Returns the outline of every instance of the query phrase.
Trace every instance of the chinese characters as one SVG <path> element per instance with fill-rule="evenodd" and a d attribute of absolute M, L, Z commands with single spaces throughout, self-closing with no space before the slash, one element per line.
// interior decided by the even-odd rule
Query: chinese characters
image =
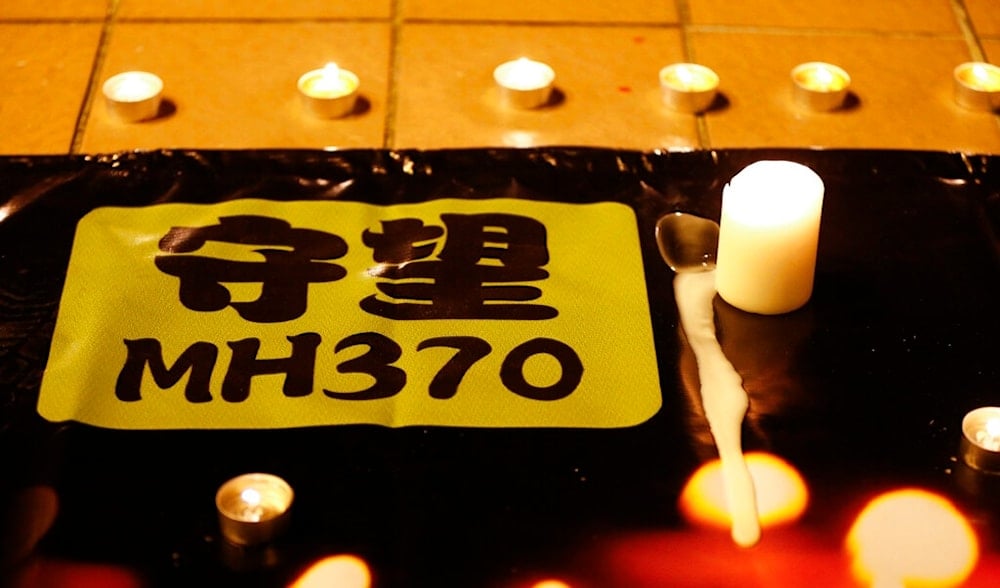
<path fill-rule="evenodd" d="M 340 258 L 347 253 L 347 244 L 341 237 L 320 231 L 291 227 L 287 221 L 262 216 L 234 216 L 221 218 L 219 224 L 205 227 L 173 227 L 161 240 L 159 246 L 162 251 L 173 254 L 197 251 L 210 241 L 247 245 L 260 245 L 255 251 L 264 258 L 258 262 L 245 262 L 190 255 L 172 255 L 156 256 L 155 263 L 158 269 L 180 279 L 180 301 L 187 308 L 197 311 L 219 311 L 230 305 L 246 320 L 263 323 L 282 322 L 304 315 L 307 305 L 308 286 L 312 283 L 335 281 L 347 275 L 344 267 L 320 261 Z M 253 282 L 261 284 L 261 295 L 255 302 L 233 302 L 229 291 L 223 283 Z"/>
<path fill-rule="evenodd" d="M 379 292 L 360 301 L 360 307 L 368 313 L 396 320 L 435 319 L 540 320 L 554 318 L 559 312 L 551 306 L 528 303 L 541 297 L 541 288 L 524 284 L 546 279 L 548 258 L 545 225 L 529 217 L 500 213 L 440 215 L 444 226 L 428 225 L 415 217 L 381 222 L 381 233 L 365 229 L 361 241 L 372 250 L 372 258 L 378 265 L 370 270 Z M 328 261 L 343 258 L 349 247 L 339 235 L 311 229 L 293 228 L 284 220 L 250 215 L 221 218 L 219 224 L 202 227 L 173 227 L 160 241 L 161 254 L 154 261 L 160 271 L 179 278 L 179 301 L 192 311 L 211 312 L 230 306 L 245 320 L 262 323 L 283 322 L 300 317 L 307 309 L 309 284 L 338 281 L 348 273 L 343 267 Z M 259 247 L 260 261 L 237 261 L 188 254 L 199 250 L 211 241 Z M 260 298 L 250 302 L 234 302 L 226 283 L 261 283 Z"/>

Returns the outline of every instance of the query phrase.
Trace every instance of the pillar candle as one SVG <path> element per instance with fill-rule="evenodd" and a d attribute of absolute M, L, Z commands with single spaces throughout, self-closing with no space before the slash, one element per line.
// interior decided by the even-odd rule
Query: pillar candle
<path fill-rule="evenodd" d="M 745 311 L 766 315 L 790 312 L 803 306 L 812 295 L 824 188 L 821 178 L 807 166 L 787 161 L 759 161 L 748 166 L 733 177 L 723 190 L 716 278 L 717 291 L 726 302 Z"/>

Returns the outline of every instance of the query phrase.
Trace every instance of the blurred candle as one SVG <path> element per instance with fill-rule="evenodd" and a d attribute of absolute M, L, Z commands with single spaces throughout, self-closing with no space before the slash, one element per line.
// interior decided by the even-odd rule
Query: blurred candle
<path fill-rule="evenodd" d="M 761 452 L 748 452 L 746 456 L 746 464 L 754 484 L 757 511 L 762 527 L 772 527 L 798 520 L 806 510 L 809 498 L 808 489 L 800 473 L 789 463 L 774 455 Z M 732 523 L 732 505 L 726 499 L 721 461 L 716 459 L 701 466 L 689 479 L 682 491 L 679 502 L 680 509 L 685 518 L 694 523 L 715 526 L 725 526 Z"/>
<path fill-rule="evenodd" d="M 500 90 L 502 99 L 506 104 L 518 108 L 529 109 L 541 107 L 549 102 L 555 76 L 554 70 L 547 64 L 523 57 L 516 60 L 506 62 L 496 67 L 493 73 L 494 79 Z"/>
<path fill-rule="evenodd" d="M 866 586 L 881 587 L 928 586 L 943 587 L 963 585 L 973 571 L 979 558 L 980 549 L 975 532 L 967 519 L 950 501 L 939 495 L 917 488 L 902 488 L 879 495 L 867 504 L 852 525 L 845 542 L 852 559 L 851 570 L 856 579 Z"/>
<path fill-rule="evenodd" d="M 971 411 L 964 416 L 962 423 L 962 437 L 960 450 L 963 460 L 970 466 L 977 469 L 992 472 L 1000 472 L 1000 407 L 982 407 Z"/>
<path fill-rule="evenodd" d="M 954 82 L 954 99 L 959 105 L 972 110 L 989 111 L 1000 107 L 1000 68 L 992 64 L 983 62 L 967 62 L 956 67 L 953 74 Z"/>
<path fill-rule="evenodd" d="M 794 67 L 791 74 L 796 102 L 810 110 L 827 111 L 838 109 L 843 105 L 850 85 L 850 77 L 844 69 L 832 64 L 820 62 L 807 62 Z"/>
<path fill-rule="evenodd" d="M 370 588 L 372 581 L 372 575 L 367 562 L 356 556 L 347 554 L 326 557 L 310 566 L 302 575 L 291 584 L 290 588 Z"/>
<path fill-rule="evenodd" d="M 224 537 L 234 543 L 242 545 L 255 545 L 268 542 L 276 538 L 286 528 L 294 495 L 290 486 L 281 478 L 270 474 L 258 473 L 250 473 L 233 478 L 222 485 L 217 491 L 216 502 L 221 530 Z"/>
<path fill-rule="evenodd" d="M 719 76 L 709 68 L 698 64 L 688 63 L 676 63 L 662 68 L 659 73 L 659 78 L 662 97 L 667 106 L 675 111 L 690 113 L 700 112 L 708 109 L 715 99 L 719 84 Z"/>
<path fill-rule="evenodd" d="M 358 76 L 352 72 L 339 67 L 334 63 L 328 63 L 325 67 L 307 72 L 300 77 L 297 84 L 305 108 L 317 117 L 324 118 L 339 118 L 345 116 L 354 110 L 358 89 L 360 84 Z"/>
<path fill-rule="evenodd" d="M 790 312 L 803 306 L 811 296 L 813 285 L 824 190 L 824 185 L 820 177 L 807 166 L 788 161 L 759 161 L 748 166 L 733 177 L 723 190 L 716 277 L 717 292 L 726 302 L 745 311 L 768 315 Z"/>
<path fill-rule="evenodd" d="M 140 71 L 128 71 L 112 76 L 105 81 L 102 88 L 108 110 L 116 117 L 127 122 L 136 122 L 155 118 L 159 111 L 162 96 L 163 82 L 159 77 L 152 73 Z"/>

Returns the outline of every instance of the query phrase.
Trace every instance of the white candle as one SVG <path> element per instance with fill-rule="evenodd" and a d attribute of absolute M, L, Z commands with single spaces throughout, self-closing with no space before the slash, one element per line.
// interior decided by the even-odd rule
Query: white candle
<path fill-rule="evenodd" d="M 676 63 L 662 68 L 659 73 L 659 78 L 662 97 L 667 106 L 676 111 L 689 113 L 702 112 L 710 107 L 716 96 L 719 84 L 719 76 L 711 69 L 702 65 L 690 63 Z"/>
<path fill-rule="evenodd" d="M 792 311 L 804 305 L 812 295 L 824 188 L 821 178 L 807 166 L 787 161 L 759 161 L 748 166 L 731 179 L 723 190 L 717 265 L 717 289 L 721 297 L 730 304 L 745 311 L 761 314 L 778 314 Z"/>
<path fill-rule="evenodd" d="M 793 83 L 795 99 L 801 105 L 811 110 L 822 111 L 828 111 L 837 109 L 843 106 L 851 81 L 850 77 L 844 69 L 832 64 L 820 62 L 807 62 L 794 67 L 791 74 Z"/>
<path fill-rule="evenodd" d="M 228 540 L 239 545 L 254 545 L 264 543 L 274 539 L 282 532 L 287 524 L 294 493 L 289 485 L 279 477 L 269 474 L 252 473 L 239 476 L 221 485 L 216 495 L 216 502 L 222 534 Z"/>
<path fill-rule="evenodd" d="M 108 110 L 115 116 L 123 121 L 134 122 L 155 118 L 158 114 L 162 98 L 163 82 L 159 77 L 152 73 L 140 71 L 130 71 L 117 74 L 107 79 L 103 85 L 102 90 Z"/>
<path fill-rule="evenodd" d="M 969 465 L 978 469 L 993 472 L 1000 472 L 1000 407 L 981 407 L 967 413 L 962 422 L 962 430 L 963 436 L 961 449 L 963 460 Z"/>
<path fill-rule="evenodd" d="M 523 57 L 516 60 L 506 62 L 496 67 L 493 73 L 494 79 L 501 93 L 501 98 L 506 104 L 518 108 L 529 109 L 536 108 L 546 105 L 550 100 L 555 74 L 553 69 L 547 64 Z"/>
<path fill-rule="evenodd" d="M 297 84 L 305 108 L 317 117 L 324 118 L 338 118 L 348 115 L 354 110 L 360 83 L 358 76 L 352 72 L 341 68 L 336 63 L 328 63 L 325 67 L 307 72 L 300 77 Z"/>
<path fill-rule="evenodd" d="M 956 67 L 953 73 L 954 83 L 954 100 L 960 105 L 971 110 L 987 111 L 1000 108 L 1000 67 L 989 63 L 981 62 L 967 62 Z"/>

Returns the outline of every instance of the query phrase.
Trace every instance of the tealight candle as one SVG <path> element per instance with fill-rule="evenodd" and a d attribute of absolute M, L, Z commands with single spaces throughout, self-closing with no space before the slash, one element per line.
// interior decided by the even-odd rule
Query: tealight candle
<path fill-rule="evenodd" d="M 791 72 L 796 102 L 809 109 L 819 111 L 828 111 L 840 108 L 844 103 L 851 81 L 850 77 L 844 69 L 832 64 L 820 62 L 808 62 L 796 66 Z"/>
<path fill-rule="evenodd" d="M 352 72 L 339 67 L 334 63 L 328 63 L 325 67 L 307 72 L 298 79 L 297 86 L 306 109 L 316 116 L 322 118 L 339 118 L 345 116 L 354 110 L 360 83 L 358 76 Z"/>
<path fill-rule="evenodd" d="M 676 111 L 690 113 L 702 112 L 710 107 L 716 96 L 719 84 L 719 76 L 711 69 L 702 65 L 690 63 L 676 63 L 662 68 L 659 72 L 659 79 L 662 97 L 667 106 Z"/>
<path fill-rule="evenodd" d="M 1000 472 L 1000 407 L 982 407 L 971 411 L 964 416 L 962 423 L 962 429 L 961 452 L 963 460 L 970 466 L 980 470 L 992 472 Z"/>
<path fill-rule="evenodd" d="M 823 180 L 807 166 L 788 161 L 759 161 L 748 166 L 733 177 L 723 190 L 716 272 L 716 287 L 719 294 L 726 302 L 745 311 L 769 315 L 790 312 L 804 305 L 811 296 L 813 285 L 824 190 Z"/>
<path fill-rule="evenodd" d="M 106 80 L 102 88 L 107 107 L 117 118 L 129 122 L 135 122 L 155 118 L 159 111 L 162 96 L 163 82 L 159 77 L 152 73 L 140 71 L 129 71 L 114 75 Z"/>
<path fill-rule="evenodd" d="M 1000 108 L 1000 67 L 989 63 L 981 62 L 967 62 L 956 67 L 953 73 L 954 83 L 954 99 L 959 105 L 972 110 L 988 111 Z"/>
<path fill-rule="evenodd" d="M 294 495 L 290 486 L 282 479 L 274 475 L 262 473 L 249 473 L 230 479 L 219 488 L 216 495 L 216 502 L 222 534 L 228 540 L 239 545 L 256 545 L 270 541 L 277 537 L 287 525 Z"/>
<path fill-rule="evenodd" d="M 516 108 L 531 109 L 543 106 L 549 102 L 551 96 L 555 74 L 550 65 L 523 57 L 515 60 L 506 62 L 496 67 L 493 73 L 494 79 L 501 93 L 502 100 L 507 104 Z"/>

